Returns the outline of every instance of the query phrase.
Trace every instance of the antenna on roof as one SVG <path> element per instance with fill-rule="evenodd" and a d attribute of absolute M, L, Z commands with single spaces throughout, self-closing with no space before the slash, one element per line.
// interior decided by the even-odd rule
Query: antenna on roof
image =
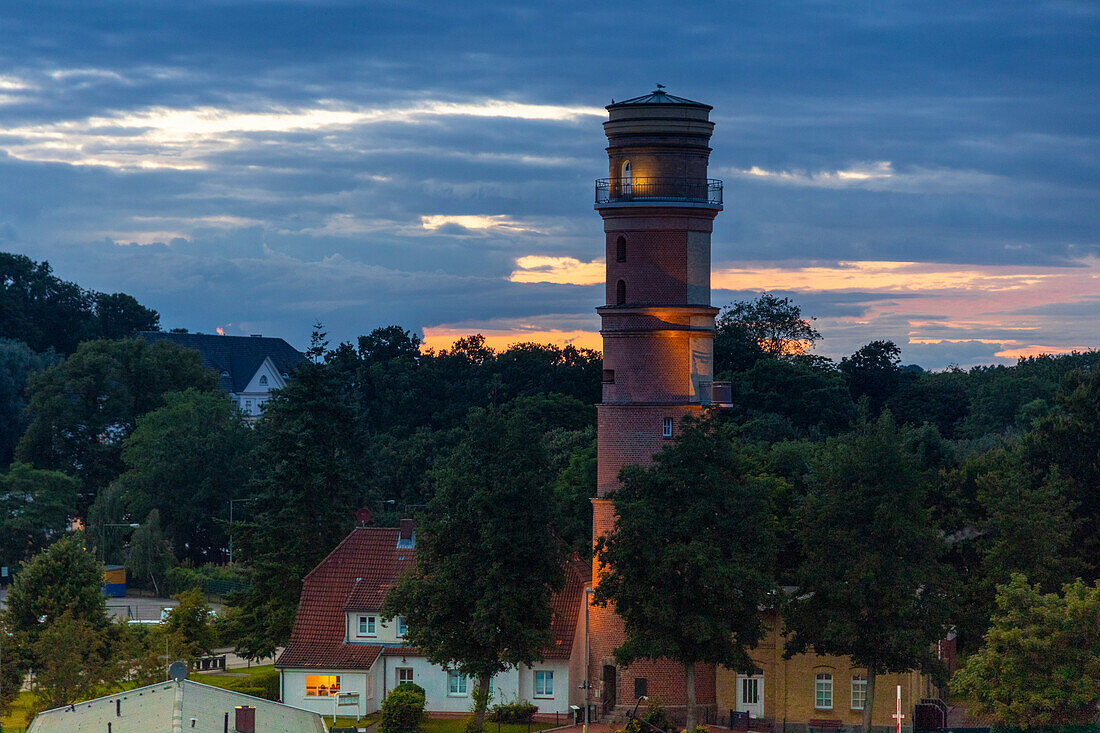
<path fill-rule="evenodd" d="M 358 526 L 367 526 L 371 521 L 373 516 L 371 510 L 363 506 L 356 511 L 356 521 Z"/>
<path fill-rule="evenodd" d="M 181 661 L 177 661 L 170 664 L 168 670 L 170 679 L 175 682 L 183 682 L 187 677 L 188 671 L 186 662 Z"/>

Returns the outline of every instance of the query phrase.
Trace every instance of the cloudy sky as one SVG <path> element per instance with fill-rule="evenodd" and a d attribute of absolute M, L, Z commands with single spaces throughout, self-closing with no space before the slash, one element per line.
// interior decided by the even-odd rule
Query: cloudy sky
<path fill-rule="evenodd" d="M 456 335 L 482 331 L 497 344 L 526 339 L 599 345 L 594 307 L 602 302 L 602 227 L 592 207 L 592 179 L 606 174 L 603 105 L 666 84 L 670 92 L 714 105 L 711 175 L 725 179 L 725 206 L 713 235 L 714 305 L 747 298 L 765 289 L 795 298 L 825 336 L 817 351 L 837 358 L 876 338 L 902 345 L 903 360 L 930 368 L 1013 361 L 1019 355 L 1100 347 L 1100 3 L 1071 0 L 938 1 L 777 0 L 682 3 L 534 0 L 439 2 L 292 1 L 118 2 L 0 2 L 0 249 L 49 260 L 60 276 L 99 290 L 129 292 L 161 313 L 164 327 L 282 336 L 304 348 L 313 322 L 322 320 L 333 339 L 350 339 L 379 325 L 401 323 L 441 347 Z"/>

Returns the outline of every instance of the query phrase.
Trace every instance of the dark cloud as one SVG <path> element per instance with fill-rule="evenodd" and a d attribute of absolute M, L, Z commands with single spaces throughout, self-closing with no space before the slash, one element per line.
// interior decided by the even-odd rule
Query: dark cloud
<path fill-rule="evenodd" d="M 602 288 L 508 283 L 517 256 L 540 254 L 592 260 L 602 255 L 602 225 L 591 209 L 591 181 L 607 170 L 600 118 L 549 109 L 587 107 L 644 92 L 656 82 L 715 106 L 714 168 L 726 181 L 726 209 L 715 225 L 715 262 L 895 260 L 973 265 L 1066 266 L 1100 256 L 1100 106 L 1100 18 L 1093 3 L 1011 0 L 993 5 L 940 0 L 917 4 L 778 0 L 766 3 L 701 2 L 672 17 L 666 1 L 467 3 L 218 0 L 178 3 L 74 1 L 0 4 L 0 239 L 5 247 L 50 260 L 62 275 L 102 290 L 128 290 L 164 313 L 166 324 L 211 330 L 219 324 L 286 334 L 302 345 L 313 319 L 326 320 L 335 339 L 350 338 L 372 326 L 396 321 L 413 328 L 494 319 L 546 318 L 591 329 Z M 795 296 L 841 354 L 879 334 L 905 342 L 921 307 L 905 292 L 799 293 Z M 1055 345 L 1089 337 L 1085 320 L 1100 314 L 1100 302 L 1075 292 L 1075 302 L 995 309 L 1007 318 L 1034 318 Z M 991 360 L 999 346 L 916 343 L 905 350 L 907 360 Z M 542 111 L 491 116 L 422 112 L 424 104 L 483 106 L 487 101 L 541 106 Z M 1001 338 L 997 325 L 965 331 L 965 338 Z M 377 114 L 341 125 L 321 113 Z M 218 129 L 219 119 L 258 114 L 235 129 Z M 720 290 L 716 304 L 752 294 Z M 481 227 L 459 217 L 505 217 Z M 279 120 L 295 114 L 302 124 L 280 127 Z M 433 228 L 422 217 L 451 217 Z"/>

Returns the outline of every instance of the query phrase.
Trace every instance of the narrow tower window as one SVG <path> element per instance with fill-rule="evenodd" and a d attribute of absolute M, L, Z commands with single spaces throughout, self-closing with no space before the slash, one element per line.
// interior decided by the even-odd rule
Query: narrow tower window
<path fill-rule="evenodd" d="M 624 186 L 629 186 L 632 181 L 631 162 L 627 160 L 622 162 L 621 167 L 621 178 Z"/>
<path fill-rule="evenodd" d="M 626 302 L 626 288 L 625 281 L 619 280 L 616 287 L 616 305 L 624 305 Z"/>
<path fill-rule="evenodd" d="M 664 417 L 662 420 L 662 436 L 665 438 L 671 438 L 673 434 L 673 417 Z"/>
<path fill-rule="evenodd" d="M 616 245 L 616 262 L 626 262 L 626 240 L 624 236 L 619 236 Z"/>

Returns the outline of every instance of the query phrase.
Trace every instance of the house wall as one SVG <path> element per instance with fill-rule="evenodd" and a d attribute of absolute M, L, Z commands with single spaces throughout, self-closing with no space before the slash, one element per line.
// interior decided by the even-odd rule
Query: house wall
<path fill-rule="evenodd" d="M 332 715 L 334 710 L 334 701 L 332 697 L 312 697 L 306 695 L 306 675 L 338 675 L 340 679 L 340 692 L 359 692 L 358 715 L 365 715 L 378 709 L 380 705 L 380 700 L 376 693 L 373 670 L 365 672 L 361 670 L 350 671 L 325 669 L 311 670 L 282 669 L 281 674 L 281 686 L 284 703 L 325 715 Z M 341 704 L 339 710 L 341 715 L 356 715 L 356 707 L 349 704 Z"/>
<path fill-rule="evenodd" d="M 403 641 L 403 637 L 397 635 L 397 618 L 384 622 L 378 611 L 359 611 L 346 613 L 346 622 L 345 637 L 347 641 L 373 644 L 388 643 L 398 643 Z M 358 621 L 360 617 L 375 617 L 375 635 L 368 634 L 360 635 Z"/>
<path fill-rule="evenodd" d="M 776 731 L 784 730 L 788 733 L 804 733 L 810 720 L 819 719 L 838 720 L 845 726 L 859 725 L 862 721 L 862 710 L 851 708 L 852 678 L 865 672 L 863 668 L 853 666 L 849 657 L 821 656 L 811 653 L 796 655 L 788 661 L 783 659 L 784 638 L 779 631 L 780 623 L 773 617 L 768 619 L 771 629 L 751 655 L 763 677 L 763 709 L 760 717 L 773 721 Z M 917 673 L 877 675 L 872 724 L 883 731 L 896 730 L 896 722 L 892 717 L 896 709 L 896 685 L 902 685 L 903 730 L 911 729 L 913 707 L 922 697 L 937 696 L 929 679 Z M 717 697 L 719 716 L 728 716 L 729 710 L 739 710 L 737 692 L 742 676 L 733 671 L 719 667 L 716 674 Z M 832 709 L 815 708 L 817 673 L 831 673 L 833 682 Z"/>
<path fill-rule="evenodd" d="M 530 667 L 513 668 L 494 676 L 492 704 L 520 700 L 528 700 L 537 706 L 540 713 L 569 713 L 571 687 L 569 669 L 569 660 L 549 660 Z M 413 682 L 425 689 L 426 708 L 429 713 L 464 713 L 473 710 L 473 692 L 477 684 L 477 679 L 468 678 L 465 694 L 449 694 L 447 672 L 439 666 L 431 664 L 423 657 L 409 656 L 403 657 L 391 655 L 380 659 L 376 666 L 377 671 L 384 667 L 385 691 L 391 691 L 397 685 L 399 667 L 413 669 Z M 535 675 L 536 671 L 553 671 L 553 696 L 535 696 Z M 382 699 L 381 683 L 382 674 L 379 670 L 376 682 L 378 701 Z"/>

